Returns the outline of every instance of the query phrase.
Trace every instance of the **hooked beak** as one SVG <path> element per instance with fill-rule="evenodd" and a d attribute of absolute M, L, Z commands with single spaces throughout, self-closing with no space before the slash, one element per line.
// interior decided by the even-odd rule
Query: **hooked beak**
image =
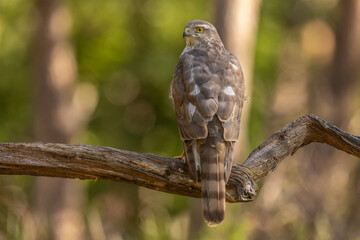
<path fill-rule="evenodd" d="M 183 38 L 184 38 L 191 35 L 189 31 L 189 28 L 185 28 L 184 32 L 183 33 Z"/>

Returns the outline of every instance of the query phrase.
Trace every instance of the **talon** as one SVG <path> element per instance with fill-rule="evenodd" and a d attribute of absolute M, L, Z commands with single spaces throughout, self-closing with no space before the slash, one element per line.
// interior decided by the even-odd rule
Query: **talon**
<path fill-rule="evenodd" d="M 183 161 L 185 164 L 186 159 L 185 158 L 185 153 L 184 150 L 180 156 L 176 156 L 172 158 L 177 159 L 179 159 Z"/>

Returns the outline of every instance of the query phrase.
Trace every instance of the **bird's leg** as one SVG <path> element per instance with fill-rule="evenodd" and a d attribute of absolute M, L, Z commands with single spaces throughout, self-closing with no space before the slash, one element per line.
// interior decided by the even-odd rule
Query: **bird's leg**
<path fill-rule="evenodd" d="M 185 154 L 185 150 L 183 150 L 182 154 L 179 156 L 172 157 L 175 159 L 178 159 L 183 161 L 184 164 L 186 161 Z"/>

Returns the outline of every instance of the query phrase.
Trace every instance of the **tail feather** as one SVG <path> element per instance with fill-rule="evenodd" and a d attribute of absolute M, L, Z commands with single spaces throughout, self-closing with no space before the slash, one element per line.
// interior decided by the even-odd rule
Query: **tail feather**
<path fill-rule="evenodd" d="M 201 170 L 202 192 L 203 212 L 205 220 L 209 226 L 215 226 L 219 224 L 224 220 L 225 214 L 225 191 L 226 193 L 225 184 L 225 154 L 226 150 L 224 142 L 212 142 L 210 138 L 209 141 L 205 142 L 203 146 L 203 151 L 201 151 Z"/>
<path fill-rule="evenodd" d="M 198 177 L 197 173 L 198 167 L 200 161 L 196 148 L 196 140 L 191 141 L 187 140 L 188 141 L 184 141 L 184 148 L 185 154 L 189 168 L 189 172 L 191 177 L 194 181 L 196 184 L 198 181 Z M 195 149 L 194 147 L 195 145 Z"/>
<path fill-rule="evenodd" d="M 205 220 L 209 226 L 215 226 L 220 224 L 225 218 L 225 205 L 226 183 L 228 180 L 231 172 L 233 155 L 234 150 L 233 142 L 225 141 L 224 136 L 223 138 L 224 130 L 222 124 L 218 117 L 214 117 L 208 124 L 208 136 L 203 139 L 185 140 L 184 143 L 185 152 L 189 167 L 191 177 L 192 177 L 196 183 L 198 179 L 197 171 L 201 171 L 202 199 L 203 213 Z"/>
<path fill-rule="evenodd" d="M 234 154 L 234 142 L 226 142 L 226 150 L 225 167 L 225 182 L 228 182 L 230 177 L 232 167 L 232 163 Z"/>

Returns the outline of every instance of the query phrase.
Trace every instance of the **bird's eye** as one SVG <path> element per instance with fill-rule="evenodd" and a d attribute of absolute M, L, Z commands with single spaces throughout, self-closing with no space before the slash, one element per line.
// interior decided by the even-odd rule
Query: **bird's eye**
<path fill-rule="evenodd" d="M 204 31 L 203 27 L 197 27 L 196 30 L 196 32 L 201 33 Z"/>

